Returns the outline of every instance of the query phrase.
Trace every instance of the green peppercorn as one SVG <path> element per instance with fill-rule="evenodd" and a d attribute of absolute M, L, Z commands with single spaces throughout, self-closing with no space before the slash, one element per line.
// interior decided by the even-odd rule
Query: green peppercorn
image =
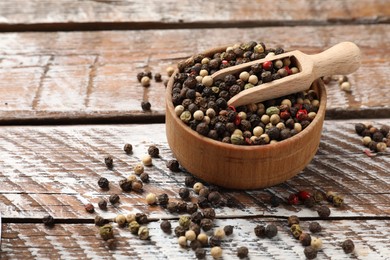
<path fill-rule="evenodd" d="M 190 225 L 191 221 L 190 217 L 186 216 L 180 216 L 179 221 L 179 225 L 185 228 L 186 229 L 188 229 L 189 225 Z"/>
<path fill-rule="evenodd" d="M 103 240 L 108 240 L 114 238 L 113 228 L 112 225 L 108 224 L 105 225 L 99 228 L 99 233 Z"/>
<path fill-rule="evenodd" d="M 335 207 L 340 207 L 342 206 L 344 201 L 342 197 L 338 195 L 336 195 L 333 197 L 333 201 L 332 202 Z"/>
<path fill-rule="evenodd" d="M 300 228 L 299 224 L 293 224 L 290 229 L 291 232 L 294 238 L 299 239 L 299 238 L 302 233 L 301 226 Z"/>
<path fill-rule="evenodd" d="M 325 196 L 323 192 L 321 191 L 317 190 L 315 191 L 314 192 L 312 197 L 314 198 L 314 199 L 316 203 L 319 203 L 323 201 Z"/>
<path fill-rule="evenodd" d="M 188 124 L 190 121 L 192 117 L 192 115 L 190 111 L 185 111 L 180 115 L 180 119 L 185 123 Z"/>
<path fill-rule="evenodd" d="M 349 239 L 345 240 L 342 244 L 342 247 L 345 253 L 348 254 L 353 252 L 355 247 L 353 241 Z"/>
<path fill-rule="evenodd" d="M 138 234 L 138 233 L 140 226 L 138 222 L 137 221 L 133 221 L 129 223 L 129 229 L 132 234 Z"/>
<path fill-rule="evenodd" d="M 142 226 L 140 227 L 139 227 L 138 231 L 138 235 L 141 240 L 147 240 L 149 237 L 149 230 L 146 226 Z"/>

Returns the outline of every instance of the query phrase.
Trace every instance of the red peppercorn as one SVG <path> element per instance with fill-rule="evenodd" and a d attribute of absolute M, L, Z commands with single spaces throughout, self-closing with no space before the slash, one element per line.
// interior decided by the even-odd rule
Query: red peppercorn
<path fill-rule="evenodd" d="M 299 109 L 297 113 L 296 112 L 296 117 L 299 121 L 303 121 L 303 120 L 307 119 L 307 114 L 308 114 L 306 109 Z"/>
<path fill-rule="evenodd" d="M 304 201 L 312 196 L 311 195 L 309 192 L 302 190 L 303 191 L 299 191 L 297 195 L 301 201 Z"/>
<path fill-rule="evenodd" d="M 241 118 L 237 115 L 234 121 L 235 126 L 236 125 L 240 125 L 241 121 Z"/>
<path fill-rule="evenodd" d="M 286 110 L 285 111 L 281 111 L 280 114 L 280 118 L 286 120 L 290 118 L 290 112 Z"/>
<path fill-rule="evenodd" d="M 263 69 L 266 70 L 271 70 L 272 68 L 272 64 L 273 66 L 272 61 L 265 61 L 262 65 Z"/>
<path fill-rule="evenodd" d="M 230 63 L 226 60 L 222 60 L 222 64 L 224 65 L 228 65 Z"/>
<path fill-rule="evenodd" d="M 299 199 L 297 195 L 295 194 L 291 194 L 288 199 L 288 203 L 291 205 L 295 205 L 299 204 Z"/>
<path fill-rule="evenodd" d="M 286 66 L 283 68 L 287 71 L 288 75 L 291 75 L 292 73 L 291 69 L 287 66 Z"/>

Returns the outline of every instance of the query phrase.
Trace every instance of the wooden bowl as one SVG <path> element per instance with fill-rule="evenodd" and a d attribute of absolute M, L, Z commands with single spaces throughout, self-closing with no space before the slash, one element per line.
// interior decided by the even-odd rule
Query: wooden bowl
<path fill-rule="evenodd" d="M 249 189 L 264 188 L 284 182 L 299 173 L 313 158 L 319 146 L 326 107 L 327 96 L 323 82 L 319 79 L 314 82 L 311 87 L 319 95 L 320 106 L 315 119 L 304 130 L 290 138 L 277 143 L 259 146 L 244 146 L 224 143 L 201 135 L 180 120 L 175 113 L 172 101 L 172 89 L 174 76 L 179 72 L 176 70 L 168 83 L 166 93 L 166 132 L 168 143 L 175 157 L 184 168 L 195 176 L 207 182 L 227 188 L 240 189 Z M 207 55 L 226 49 L 226 46 L 203 53 Z"/>

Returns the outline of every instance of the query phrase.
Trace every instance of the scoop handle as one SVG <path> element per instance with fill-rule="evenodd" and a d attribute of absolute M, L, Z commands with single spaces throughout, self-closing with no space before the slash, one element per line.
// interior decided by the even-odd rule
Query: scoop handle
<path fill-rule="evenodd" d="M 314 78 L 333 75 L 344 75 L 349 74 L 355 72 L 359 68 L 361 61 L 361 53 L 359 47 L 355 43 L 349 42 L 342 42 L 318 54 L 309 55 L 313 62 L 313 70 Z"/>

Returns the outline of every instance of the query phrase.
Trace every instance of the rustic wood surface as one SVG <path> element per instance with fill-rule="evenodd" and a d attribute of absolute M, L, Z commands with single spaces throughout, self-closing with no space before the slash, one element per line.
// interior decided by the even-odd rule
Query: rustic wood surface
<path fill-rule="evenodd" d="M 201 1 L 159 1 L 155 0 L 143 1 L 92 0 L 82 1 L 62 0 L 58 1 L 42 0 L 17 0 L 13 1 L 1 1 L 0 6 L 0 31 L 47 30 L 78 30 L 127 29 L 164 28 L 225 27 L 238 26 L 243 27 L 269 25 L 329 24 L 350 23 L 385 23 L 390 21 L 390 8 L 386 0 L 378 0 L 374 1 L 366 0 L 359 1 L 349 0 L 343 1 L 331 0 L 326 2 L 319 0 L 311 1 L 303 0 L 291 2 L 266 0 L 262 1 L 248 1 L 243 4 L 231 0 L 225 1 L 214 0 L 205 2 Z"/>
<path fill-rule="evenodd" d="M 320 26 L 276 27 L 237 29 L 202 29 L 127 31 L 26 33 L 2 33 L 0 40 L 0 122 L 4 124 L 8 123 L 61 122 L 117 122 L 164 121 L 164 84 L 153 82 L 149 88 L 143 88 L 136 78 L 136 73 L 149 69 L 154 73 L 161 72 L 166 79 L 166 68 L 191 55 L 215 46 L 260 39 L 274 47 L 280 44 L 287 50 L 298 49 L 307 53 L 317 53 L 342 41 L 353 41 L 360 47 L 362 52 L 362 64 L 360 69 L 349 77 L 352 87 L 352 93 L 341 91 L 337 83 L 333 83 L 328 86 L 328 118 L 388 117 L 390 113 L 390 94 L 388 82 L 390 63 L 389 41 L 390 33 L 387 25 L 355 25 L 353 26 Z M 152 106 L 152 112 L 143 112 L 140 104 L 142 100 L 149 100 Z"/>

